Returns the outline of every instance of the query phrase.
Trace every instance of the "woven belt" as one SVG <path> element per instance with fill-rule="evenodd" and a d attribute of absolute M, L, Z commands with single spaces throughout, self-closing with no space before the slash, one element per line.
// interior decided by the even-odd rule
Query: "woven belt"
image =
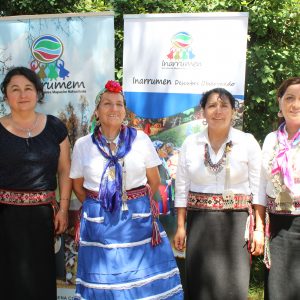
<path fill-rule="evenodd" d="M 127 195 L 127 200 L 137 199 L 138 198 L 148 195 L 148 189 L 145 185 L 144 187 L 139 188 L 126 191 Z M 86 190 L 86 196 L 94 200 L 98 200 L 98 192 L 93 191 L 89 190 Z"/>
<path fill-rule="evenodd" d="M 4 190 L 0 190 L 0 203 L 12 205 L 28 206 L 41 205 L 48 204 L 56 202 L 56 198 L 55 191 L 16 191 Z"/>
<path fill-rule="evenodd" d="M 299 197 L 297 197 L 293 200 L 295 201 L 287 202 L 279 202 L 281 203 L 276 202 L 276 199 L 267 195 L 266 197 L 267 199 L 267 209 L 269 213 L 279 214 L 290 215 L 299 215 L 300 204 L 300 200 Z"/>
<path fill-rule="evenodd" d="M 149 195 L 151 213 L 152 215 L 152 232 L 151 243 L 153 247 L 156 246 L 161 243 L 162 239 L 161 238 L 159 226 L 158 227 L 157 220 L 159 215 L 159 211 L 158 206 L 156 202 L 153 197 L 153 195 L 151 189 L 149 185 L 147 185 L 142 187 L 126 191 L 127 197 L 126 201 L 135 199 Z M 98 192 L 90 191 L 91 190 L 86 190 L 86 196 L 91 199 L 98 200 Z M 75 242 L 78 243 L 79 241 L 79 234 L 80 230 L 79 227 L 81 226 L 75 226 L 77 227 L 75 231 Z"/>
<path fill-rule="evenodd" d="M 222 194 L 199 193 L 190 191 L 188 197 L 188 202 L 187 209 L 190 210 L 248 210 L 251 205 L 252 195 L 235 194 L 233 199 L 224 199 Z"/>

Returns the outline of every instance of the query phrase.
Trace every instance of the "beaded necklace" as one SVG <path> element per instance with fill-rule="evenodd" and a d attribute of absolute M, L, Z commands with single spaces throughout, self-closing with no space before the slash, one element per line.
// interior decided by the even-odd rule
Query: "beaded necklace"
<path fill-rule="evenodd" d="M 216 174 L 220 172 L 224 167 L 226 158 L 226 154 L 230 151 L 232 146 L 232 142 L 230 141 L 228 142 L 227 142 L 223 153 L 222 156 L 218 162 L 214 164 L 211 159 L 209 151 L 209 148 L 207 143 L 205 144 L 204 161 L 205 166 L 211 171 Z"/>

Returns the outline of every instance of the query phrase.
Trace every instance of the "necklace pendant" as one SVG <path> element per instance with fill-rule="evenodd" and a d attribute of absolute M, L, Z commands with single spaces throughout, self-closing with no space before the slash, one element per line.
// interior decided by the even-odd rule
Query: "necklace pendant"
<path fill-rule="evenodd" d="M 28 138 L 31 138 L 31 131 L 29 129 L 27 132 Z"/>

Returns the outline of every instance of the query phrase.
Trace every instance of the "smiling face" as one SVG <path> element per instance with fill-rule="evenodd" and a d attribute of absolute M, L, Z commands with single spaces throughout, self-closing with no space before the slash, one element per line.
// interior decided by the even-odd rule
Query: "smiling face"
<path fill-rule="evenodd" d="M 203 108 L 204 116 L 208 124 L 208 128 L 218 130 L 229 130 L 234 112 L 234 110 L 231 105 L 229 98 L 223 94 L 222 99 L 218 93 L 212 93 L 208 98 L 206 103 L 204 109 Z"/>
<path fill-rule="evenodd" d="M 103 129 L 107 128 L 108 129 L 119 129 L 125 117 L 126 113 L 123 96 L 119 93 L 105 92 L 101 97 L 100 101 L 95 112 L 98 117 L 100 122 Z"/>
<path fill-rule="evenodd" d="M 300 84 L 295 84 L 288 86 L 286 90 L 281 98 L 279 98 L 279 105 L 283 115 L 286 122 L 287 130 L 290 128 L 293 131 L 298 130 L 300 127 Z"/>
<path fill-rule="evenodd" d="M 11 79 L 7 85 L 6 90 L 6 100 L 11 110 L 16 111 L 23 111 L 34 110 L 38 99 L 37 95 L 37 91 L 34 84 L 30 81 L 23 75 L 13 75 Z"/>

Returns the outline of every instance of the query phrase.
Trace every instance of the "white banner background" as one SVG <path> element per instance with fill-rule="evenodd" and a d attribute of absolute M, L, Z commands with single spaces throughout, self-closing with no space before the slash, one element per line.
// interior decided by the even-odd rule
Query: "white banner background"
<path fill-rule="evenodd" d="M 142 15 L 124 15 L 124 54 L 123 58 L 124 76 L 123 85 L 129 109 L 137 115 L 146 118 L 158 118 L 171 116 L 196 106 L 202 93 L 214 87 L 223 87 L 227 89 L 238 99 L 244 99 L 244 88 L 246 57 L 248 13 L 200 13 L 198 14 L 164 14 Z"/>

